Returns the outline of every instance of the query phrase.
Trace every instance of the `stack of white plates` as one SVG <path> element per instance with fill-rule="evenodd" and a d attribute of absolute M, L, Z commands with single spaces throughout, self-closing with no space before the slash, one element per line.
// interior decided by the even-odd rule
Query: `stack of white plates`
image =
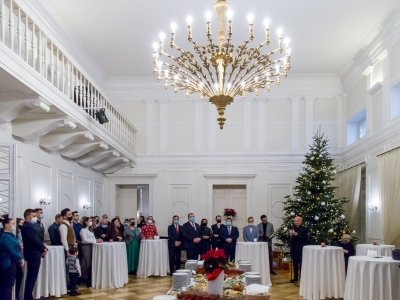
<path fill-rule="evenodd" d="M 192 271 L 189 269 L 180 269 L 175 272 L 177 273 L 182 273 L 187 275 L 187 285 L 190 285 L 191 283 Z"/>
<path fill-rule="evenodd" d="M 185 269 L 189 269 L 195 271 L 197 271 L 197 265 L 198 261 L 196 260 L 190 260 L 186 261 L 185 265 Z"/>
<path fill-rule="evenodd" d="M 178 290 L 183 288 L 181 287 L 186 287 L 187 285 L 187 273 L 173 273 L 172 288 L 174 290 Z"/>
<path fill-rule="evenodd" d="M 245 278 L 246 286 L 252 284 L 261 284 L 261 276 L 259 275 L 245 275 Z"/>
<path fill-rule="evenodd" d="M 239 269 L 244 271 L 245 272 L 251 272 L 251 265 L 250 263 L 246 263 L 240 262 L 239 265 Z"/>
<path fill-rule="evenodd" d="M 151 299 L 155 300 L 172 300 L 177 299 L 173 296 L 166 295 L 162 295 L 160 296 L 156 296 Z"/>
<path fill-rule="evenodd" d="M 246 272 L 243 274 L 248 275 L 260 275 L 260 272 Z"/>

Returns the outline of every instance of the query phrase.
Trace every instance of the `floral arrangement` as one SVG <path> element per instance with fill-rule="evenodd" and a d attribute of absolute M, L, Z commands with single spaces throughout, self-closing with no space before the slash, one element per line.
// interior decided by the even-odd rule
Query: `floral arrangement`
<path fill-rule="evenodd" d="M 237 216 L 237 212 L 232 208 L 225 208 L 224 210 L 224 214 L 222 214 L 226 217 L 233 217 Z"/>
<path fill-rule="evenodd" d="M 215 250 L 210 250 L 201 256 L 202 259 L 204 259 L 204 269 L 206 274 L 207 280 L 211 281 L 216 279 L 220 274 L 221 272 L 229 267 L 226 255 L 225 256 L 224 250 L 218 250 L 218 248 Z"/>

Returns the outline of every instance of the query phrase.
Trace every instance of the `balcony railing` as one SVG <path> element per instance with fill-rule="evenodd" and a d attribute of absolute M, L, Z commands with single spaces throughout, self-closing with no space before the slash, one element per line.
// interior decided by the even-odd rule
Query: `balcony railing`
<path fill-rule="evenodd" d="M 135 140 L 136 130 L 104 97 L 86 77 L 82 73 L 77 66 L 73 64 L 66 54 L 59 49 L 19 6 L 14 0 L 0 0 L 0 41 L 2 42 L 49 82 L 89 115 L 93 119 L 97 120 L 95 113 L 98 107 L 104 107 L 109 122 L 102 126 L 134 153 L 135 148 Z"/>

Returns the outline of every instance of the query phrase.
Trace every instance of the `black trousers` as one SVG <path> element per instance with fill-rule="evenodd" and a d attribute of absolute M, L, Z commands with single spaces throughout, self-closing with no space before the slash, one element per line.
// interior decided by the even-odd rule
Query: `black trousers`
<path fill-rule="evenodd" d="M 228 261 L 234 261 L 235 259 L 235 248 L 231 249 L 224 249 L 224 252 L 227 257 Z"/>
<path fill-rule="evenodd" d="M 77 291 L 77 284 L 79 276 L 79 274 L 77 273 L 69 273 L 70 287 L 70 295 L 76 293 Z"/>
<path fill-rule="evenodd" d="M 293 250 L 291 254 L 292 256 L 293 264 L 293 268 L 294 272 L 293 279 L 297 279 L 300 277 L 298 276 L 299 270 L 299 265 L 301 270 L 302 258 L 302 252 L 294 250 Z"/>
<path fill-rule="evenodd" d="M 22 283 L 23 277 L 23 272 L 22 267 L 17 267 L 16 280 L 15 298 L 17 299 L 17 300 L 21 298 L 19 296 Z"/>
<path fill-rule="evenodd" d="M 272 249 L 272 245 L 268 245 L 269 259 L 270 272 L 274 271 L 273 270 L 273 262 Z"/>
<path fill-rule="evenodd" d="M 11 262 L 11 264 L 8 268 L 0 270 L 0 299 L 5 300 L 11 300 L 12 298 L 12 288 L 13 288 L 16 277 L 17 272 L 17 268 L 19 268 L 15 262 Z"/>
<path fill-rule="evenodd" d="M 199 250 L 198 248 L 186 248 L 185 251 L 186 249 L 187 256 L 187 260 L 198 260 Z"/>
<path fill-rule="evenodd" d="M 174 273 L 174 266 L 176 270 L 179 270 L 181 265 L 181 251 L 182 251 L 181 247 L 170 247 L 169 250 L 169 260 L 170 272 L 171 274 Z"/>
<path fill-rule="evenodd" d="M 38 253 L 37 257 L 26 259 L 27 265 L 27 274 L 25 283 L 24 300 L 33 300 L 33 292 L 38 275 L 41 263 L 41 255 L 39 254 Z"/>

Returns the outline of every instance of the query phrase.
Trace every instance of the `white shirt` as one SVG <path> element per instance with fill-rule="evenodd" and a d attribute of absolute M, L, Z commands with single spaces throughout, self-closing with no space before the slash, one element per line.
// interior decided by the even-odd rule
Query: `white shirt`
<path fill-rule="evenodd" d="M 81 240 L 83 244 L 91 244 L 96 243 L 96 239 L 93 232 L 89 231 L 88 228 L 82 228 L 80 232 Z"/>
<path fill-rule="evenodd" d="M 59 230 L 60 230 L 61 242 L 63 246 L 66 251 L 69 251 L 69 246 L 67 241 L 67 237 L 68 229 L 66 226 L 69 226 L 73 229 L 71 225 L 68 221 L 69 220 L 63 220 L 63 224 L 67 225 L 65 226 L 61 226 L 62 224 L 60 225 Z M 74 233 L 74 243 L 76 242 L 76 238 Z"/>
<path fill-rule="evenodd" d="M 254 226 L 249 226 L 250 233 L 252 234 L 252 227 Z"/>

